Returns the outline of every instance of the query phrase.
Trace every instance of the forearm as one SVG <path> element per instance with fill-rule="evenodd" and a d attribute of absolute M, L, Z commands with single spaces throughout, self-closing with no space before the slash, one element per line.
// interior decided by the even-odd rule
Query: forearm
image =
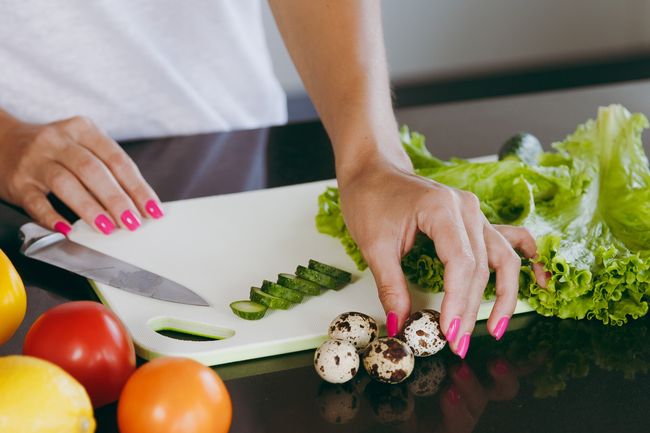
<path fill-rule="evenodd" d="M 393 112 L 381 25 L 380 3 L 375 0 L 321 0 L 315 1 L 293 0 L 269 0 L 281 33 L 295 64 L 328 132 L 334 148 L 338 179 L 354 176 L 355 171 L 366 162 L 379 159 L 389 161 L 406 169 L 410 169 L 410 164 L 400 145 L 396 123 Z"/>

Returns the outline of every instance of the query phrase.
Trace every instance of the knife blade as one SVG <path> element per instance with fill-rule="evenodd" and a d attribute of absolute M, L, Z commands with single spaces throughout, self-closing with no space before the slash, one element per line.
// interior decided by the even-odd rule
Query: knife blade
<path fill-rule="evenodd" d="M 32 222 L 20 226 L 20 231 L 22 242 L 21 253 L 27 257 L 44 262 L 107 285 L 139 295 L 156 299 L 178 303 L 201 306 L 209 306 L 208 302 L 193 291 L 182 285 L 156 274 L 74 242 L 70 240 L 62 234 L 48 230 Z"/>

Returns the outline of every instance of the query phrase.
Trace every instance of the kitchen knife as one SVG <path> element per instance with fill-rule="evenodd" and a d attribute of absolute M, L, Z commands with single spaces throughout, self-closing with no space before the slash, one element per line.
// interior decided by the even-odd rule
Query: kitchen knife
<path fill-rule="evenodd" d="M 23 243 L 20 251 L 27 257 L 41 261 L 122 290 L 143 296 L 166 301 L 201 306 L 210 306 L 203 298 L 184 286 L 158 275 L 71 241 L 62 234 L 48 230 L 32 222 L 20 226 L 20 235 Z"/>

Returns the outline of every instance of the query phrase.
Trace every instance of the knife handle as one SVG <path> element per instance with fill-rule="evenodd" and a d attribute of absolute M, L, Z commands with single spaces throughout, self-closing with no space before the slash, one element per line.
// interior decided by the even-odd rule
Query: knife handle
<path fill-rule="evenodd" d="M 21 226 L 19 230 L 19 236 L 22 243 L 20 250 L 21 254 L 28 255 L 29 249 L 37 248 L 41 248 L 45 246 L 58 241 L 65 237 L 63 234 L 51 231 L 35 223 L 31 222 Z"/>

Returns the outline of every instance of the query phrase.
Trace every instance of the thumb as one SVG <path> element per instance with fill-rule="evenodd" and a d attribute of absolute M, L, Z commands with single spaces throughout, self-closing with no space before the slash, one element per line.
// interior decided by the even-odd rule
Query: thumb
<path fill-rule="evenodd" d="M 393 251 L 389 248 L 375 248 L 367 257 L 367 261 L 376 283 L 378 291 L 379 299 L 387 315 L 386 326 L 388 336 L 392 337 L 397 334 L 403 325 L 410 313 L 411 303 L 410 295 L 407 288 L 407 284 L 400 263 L 400 256 L 398 251 Z"/>

